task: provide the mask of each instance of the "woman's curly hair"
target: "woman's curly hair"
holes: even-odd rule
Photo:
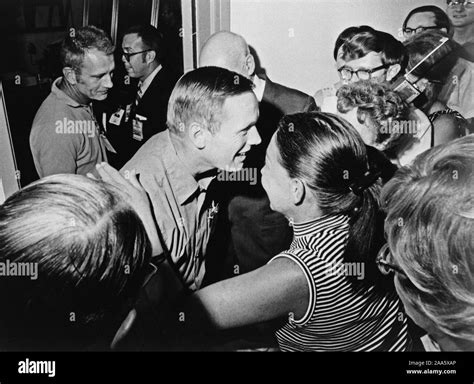
[[[376,130],[376,138],[374,143],[367,143],[384,152],[390,157],[395,157],[399,149],[405,144],[406,136],[403,129],[392,129],[395,127],[404,127],[409,120],[410,110],[409,106],[399,94],[391,89],[389,85],[384,83],[378,83],[368,80],[364,80],[342,86],[337,93],[337,108],[339,112],[346,113],[357,107],[357,116],[359,123],[364,124],[369,116]]]

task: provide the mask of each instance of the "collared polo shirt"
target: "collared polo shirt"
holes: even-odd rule
[[[165,130],[151,137],[121,170],[122,173],[135,170],[139,177],[141,183],[149,195],[152,204],[156,222],[172,260],[179,272],[185,285],[192,290],[197,290],[201,285],[205,272],[205,264],[204,259],[209,239],[216,221],[217,206],[211,199],[206,198],[208,186],[214,177],[208,177],[197,181],[189,170],[179,158],[171,140],[169,131]]]
[[[78,103],[61,90],[58,85],[62,78],[58,78],[53,83],[51,92],[40,107],[34,119],[30,136],[30,145],[36,169],[40,177],[62,173],[78,174],[85,175],[90,172],[95,173],[95,164],[107,161],[106,147],[93,114],[91,105],[83,105]]]

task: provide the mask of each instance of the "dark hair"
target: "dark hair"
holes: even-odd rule
[[[440,28],[446,28],[448,34],[449,33],[451,26],[448,15],[440,8],[436,6],[430,5],[418,7],[412,10],[405,19],[403,23],[403,31],[407,26],[408,22],[413,15],[420,13],[430,12],[434,14],[435,18],[435,25]]]
[[[108,346],[125,315],[130,310],[144,279],[151,252],[151,247],[141,220],[119,191],[107,184],[77,175],[52,175],[31,184],[8,198],[0,208],[0,262],[36,266],[37,270],[36,279],[29,277],[0,277],[0,304],[2,308],[0,323],[2,346],[6,345],[13,349],[81,349],[85,346],[103,342],[103,348]]]
[[[76,70],[80,75],[80,71],[84,58],[84,56],[88,50],[95,49],[99,50],[107,55],[111,55],[114,51],[114,46],[110,38],[103,30],[93,26],[88,26],[75,29],[71,29],[62,44],[60,54],[62,67],[70,67]]]
[[[372,32],[375,30],[371,27],[366,25],[361,25],[363,26],[352,26],[347,28],[340,33],[336,40],[333,53],[333,56],[335,60],[337,59],[337,55],[340,47],[347,41],[355,35],[361,32],[365,32],[368,31]]]
[[[403,74],[407,65],[408,59],[404,45],[390,34],[380,31],[372,30],[374,31],[366,31],[355,34],[341,46],[343,54],[343,59],[346,61],[356,60],[364,57],[371,52],[375,52],[381,54],[382,63],[388,65],[400,64],[401,68],[400,74]]]
[[[157,28],[151,25],[136,25],[129,28],[123,35],[133,34],[137,34],[141,39],[143,43],[145,49],[150,49],[154,51],[156,56],[155,56],[157,61],[160,62],[163,60],[164,56],[163,41],[163,37]]]
[[[304,180],[307,186],[314,192],[323,215],[344,214],[350,216],[350,230],[344,258],[347,262],[364,262],[366,267],[367,277],[364,281],[370,285],[375,284],[380,276],[375,263],[376,256],[383,242],[383,222],[378,203],[380,184],[367,155],[366,146],[357,131],[343,119],[330,113],[301,113],[285,116],[281,119],[276,136],[276,142],[279,150],[281,163],[291,177]],[[354,185],[359,186],[358,191],[354,192]]]
[[[449,39],[446,43],[419,66],[411,73],[418,77],[423,77],[429,80],[445,81],[459,58],[459,51],[460,47],[457,43],[450,39],[446,33],[434,30],[430,30],[413,36],[405,42],[408,58],[407,72],[416,66],[425,56],[433,51],[441,43],[442,39]]]
[[[198,122],[209,128],[212,133],[218,132],[221,123],[218,119],[224,103],[228,97],[237,96],[253,90],[253,85],[252,81],[241,75],[223,68],[210,66],[208,67],[202,67],[186,73],[179,79],[172,92],[168,103],[167,124],[170,130],[174,133],[180,135],[185,135],[186,129],[191,122]]]

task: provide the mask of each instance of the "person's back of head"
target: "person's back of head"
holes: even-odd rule
[[[244,94],[248,92],[252,93],[253,85],[249,79],[236,73],[220,67],[201,67],[185,74],[179,79],[173,90],[169,100],[167,116],[167,124],[172,134],[176,136],[185,137],[192,123],[198,123],[213,133],[217,132],[220,127],[220,117],[223,106],[227,98]]]
[[[199,67],[212,66],[221,67],[238,73],[246,77],[251,77],[255,71],[255,60],[249,49],[248,44],[242,36],[229,31],[221,31],[215,33],[208,38],[201,49],[199,57]]]
[[[406,71],[419,78],[423,77],[429,80],[444,82],[449,75],[451,70],[456,63],[459,57],[459,52],[461,48],[458,44],[450,39],[447,34],[440,31],[433,30],[414,35],[404,43],[407,50],[408,58],[408,63]]]
[[[141,221],[120,191],[107,184],[77,175],[53,175],[31,184],[8,198],[0,208],[0,263],[36,272],[36,276],[3,276],[0,280],[0,303],[2,307],[0,322],[2,347],[14,349],[48,349],[73,350],[85,348],[91,345],[107,348],[120,324],[131,308],[145,277],[151,251],[149,241]]]
[[[382,191],[381,199],[387,214],[385,229],[391,253],[391,263],[397,266],[401,271],[396,273],[395,281],[398,293],[404,302],[407,313],[439,343],[442,349],[461,349],[472,350],[474,346],[474,196],[474,135],[469,135],[425,152],[417,157],[412,164],[399,170]]]
[[[357,129],[363,129],[371,131],[371,141],[366,143],[381,151],[392,159],[396,159],[398,152],[411,140],[416,131],[416,127],[411,127],[410,112],[410,108],[401,95],[391,89],[391,86],[385,83],[376,83],[369,80],[344,85],[337,91],[337,107],[339,112]],[[363,125],[363,128],[359,128],[358,124]],[[357,121],[352,121],[355,115]],[[355,108],[356,112],[352,112]]]
[[[276,135],[276,141],[282,165],[290,177],[301,180],[314,195],[322,215],[337,215],[341,214],[349,216],[350,229],[343,261],[364,264],[365,278],[361,281],[352,276],[350,280],[357,284],[384,289],[392,286],[380,276],[375,263],[375,257],[383,242],[383,231],[379,228],[382,218],[378,203],[380,188],[380,174],[370,162],[364,142],[356,130],[342,118],[331,113],[301,113],[284,116],[280,122]]]

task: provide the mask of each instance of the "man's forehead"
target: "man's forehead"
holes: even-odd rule
[[[124,35],[122,43],[122,47],[130,48],[141,45],[142,44],[142,40],[140,36],[139,37],[137,33],[130,33],[132,34],[128,34]]]
[[[112,54],[107,54],[103,52],[96,49],[92,49],[85,52],[82,67],[83,70],[87,70],[90,74],[97,72],[97,73],[105,71],[104,69],[108,70],[110,66],[114,66],[114,59]]]
[[[423,27],[432,26],[436,26],[436,18],[433,12],[423,12],[421,13],[417,13],[411,16],[407,23],[407,27],[414,28],[422,26]]]
[[[344,66],[356,70],[360,68],[366,69],[370,69],[378,66],[382,64],[382,58],[380,53],[374,52],[370,52],[365,56],[358,59],[346,61],[345,60],[341,60],[344,64]]]

